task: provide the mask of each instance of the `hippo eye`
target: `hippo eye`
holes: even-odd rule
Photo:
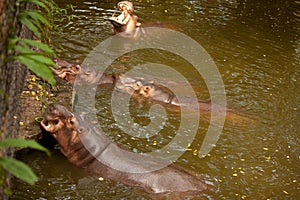
[[[80,65],[76,65],[75,68],[78,70],[80,70]]]
[[[91,70],[88,70],[84,73],[88,75],[92,73]]]
[[[80,127],[78,130],[78,132],[79,134],[83,133],[84,129],[85,128]]]

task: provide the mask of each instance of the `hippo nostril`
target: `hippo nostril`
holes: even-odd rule
[[[46,126],[50,125],[49,124],[47,120],[43,120],[42,123]]]
[[[60,122],[59,121],[58,119],[54,120],[53,119],[53,124],[56,125]]]

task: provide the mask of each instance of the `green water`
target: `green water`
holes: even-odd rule
[[[202,1],[141,1],[133,1],[136,13],[142,23],[157,21],[166,22],[172,27],[197,41],[210,55],[216,64],[224,82],[228,105],[249,116],[254,116],[255,121],[250,123],[238,123],[226,122],[219,140],[207,157],[201,159],[197,153],[200,148],[208,127],[208,121],[201,118],[198,132],[190,147],[176,163],[181,166],[200,175],[210,184],[214,185],[214,191],[203,195],[186,197],[192,199],[300,199],[300,129],[299,116],[300,91],[299,76],[300,50],[299,1],[216,1],[212,0]],[[38,152],[31,152],[21,155],[21,159],[30,165],[41,179],[33,186],[15,180],[13,189],[14,193],[11,199],[149,199],[150,195],[141,190],[108,180],[101,181],[88,175],[85,171],[70,165],[57,149],[52,149],[53,155],[49,158]],[[60,29],[52,37],[54,47],[58,52],[58,56],[67,60],[83,60],[95,46],[112,35],[112,26],[104,19],[114,13],[116,2],[102,1],[56,1],[62,7],[71,3],[74,7],[74,18],[70,20],[56,21]],[[174,132],[181,121],[178,112],[168,110],[167,123],[161,133],[149,139],[137,139],[123,133],[115,123],[109,107],[109,88],[97,90],[97,109],[99,121],[107,135],[123,147],[136,152],[147,151],[163,147],[174,137]],[[133,52],[114,63],[115,71],[124,72],[146,62],[162,63],[173,67],[187,78],[191,83],[196,85],[196,93],[200,99],[209,99],[208,89],[204,81],[189,68],[189,64],[177,56],[165,52],[145,50]],[[145,121],[149,120],[149,114],[146,108],[140,107],[137,102],[132,102],[130,108],[133,119],[138,123],[145,125]],[[163,75],[157,79],[165,80]],[[67,18],[61,15],[59,19]]]

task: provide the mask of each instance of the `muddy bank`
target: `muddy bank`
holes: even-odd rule
[[[56,77],[56,81],[57,85],[55,87],[51,87],[49,84],[38,78],[34,75],[28,74],[26,78],[22,93],[20,96],[20,105],[21,111],[20,116],[20,120],[19,124],[20,126],[17,137],[20,138],[39,140],[42,136],[42,130],[40,126],[40,122],[43,117],[45,108],[51,103],[60,102],[67,106],[71,106],[72,87],[73,85],[61,79]]]

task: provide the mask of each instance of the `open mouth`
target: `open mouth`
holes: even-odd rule
[[[63,123],[59,117],[55,117],[47,115],[44,120],[43,119],[40,123],[41,125],[44,129],[45,130],[50,133],[53,134],[59,129],[62,127],[63,127]]]
[[[54,134],[57,130],[61,129],[64,125],[63,120],[73,116],[73,114],[68,111],[64,106],[57,104],[58,105],[54,105],[53,104],[49,106],[46,111],[46,115],[40,124],[47,132]]]

